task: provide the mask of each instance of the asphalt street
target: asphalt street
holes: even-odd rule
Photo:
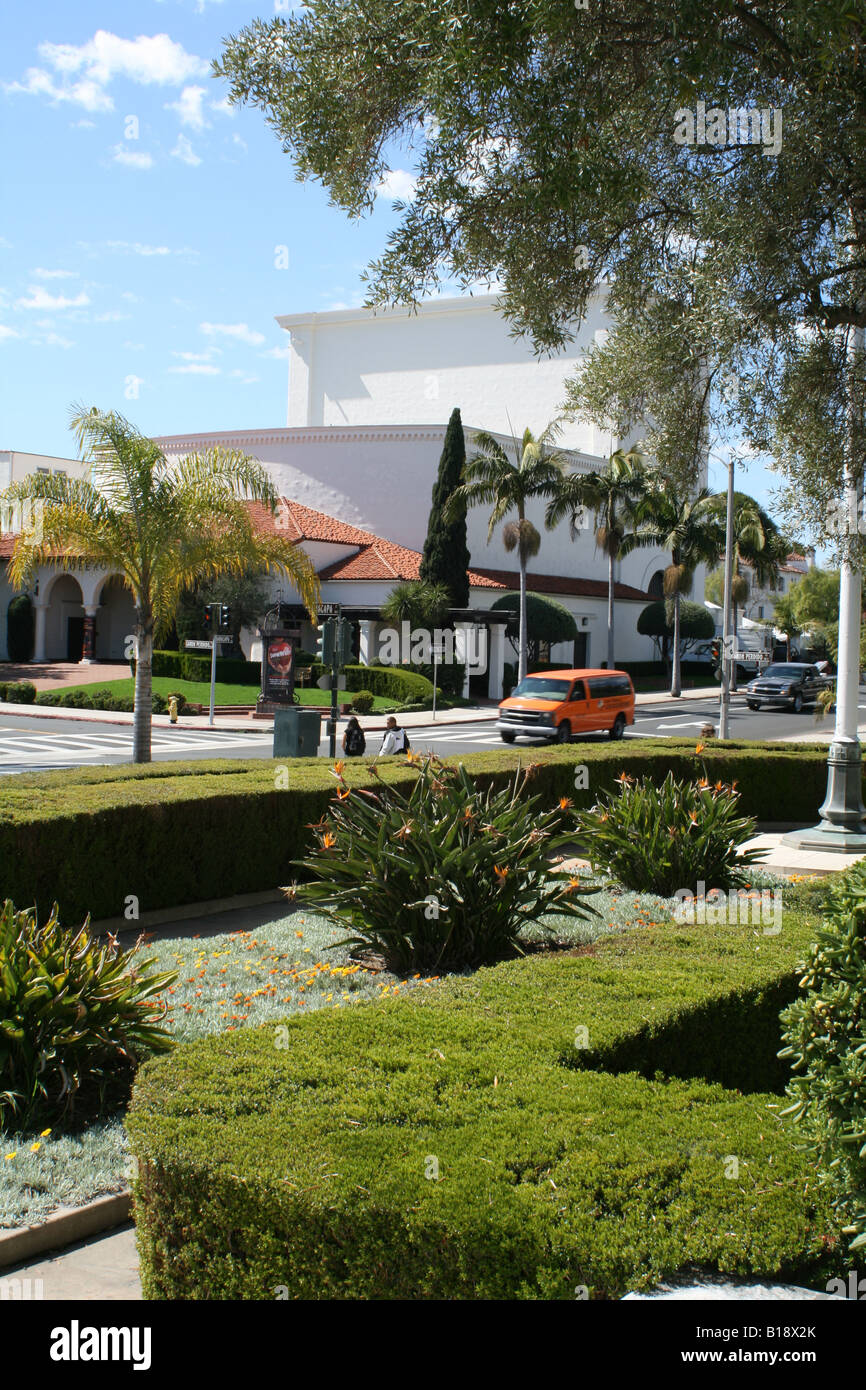
[[[130,760],[132,745],[131,725],[25,716],[0,715],[0,772],[8,773],[86,765],[119,764]],[[153,760],[272,757],[272,735],[260,729],[234,732],[181,723],[178,727],[154,726]],[[697,737],[704,724],[718,725],[718,698],[637,706],[635,724],[628,729],[626,737]],[[817,725],[813,713],[805,711],[798,715],[788,711],[748,711],[742,696],[735,696],[732,705],[730,732],[732,738],[764,740],[791,738],[820,730],[832,731],[832,715]],[[492,722],[475,724],[427,726],[409,731],[414,750],[431,749],[441,754],[456,754],[503,746]],[[368,735],[368,754],[377,752],[383,736],[378,729]],[[518,739],[514,747],[544,746],[543,740]],[[606,734],[588,735],[585,742],[607,741]],[[320,756],[328,755],[328,742],[324,738],[319,749]],[[866,719],[866,702],[859,706]]]

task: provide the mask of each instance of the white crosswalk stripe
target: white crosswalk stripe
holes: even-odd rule
[[[132,728],[126,733],[100,732],[57,733],[3,729],[0,733],[0,767],[3,771],[20,770],[24,767],[54,768],[78,764],[84,758],[130,757],[132,749]],[[152,734],[152,751],[193,752],[222,752],[229,748],[240,753],[254,741],[251,736],[231,731],[179,734],[168,731],[154,730]]]

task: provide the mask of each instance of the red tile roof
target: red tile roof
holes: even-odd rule
[[[559,594],[583,597],[607,598],[608,590],[607,581],[527,573],[527,586],[530,591],[545,594]],[[653,601],[653,595],[643,590],[621,582],[615,582],[614,589],[615,598],[646,603]],[[516,590],[519,586],[519,572],[485,568],[479,571],[482,576],[494,580],[503,587]]]

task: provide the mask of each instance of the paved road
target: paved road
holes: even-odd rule
[[[0,772],[9,773],[84,765],[118,764],[131,760],[132,730],[129,726],[87,721],[50,719],[33,716],[0,716]],[[272,756],[272,736],[259,729],[238,732],[181,726],[174,728],[160,726],[153,729],[153,760],[266,757]],[[705,723],[718,724],[718,700],[711,699],[638,706],[635,724],[627,732],[627,737],[696,737]],[[832,730],[832,716],[818,726],[810,712],[749,711],[741,697],[734,697],[730,733],[733,738],[772,740]],[[430,748],[443,755],[503,746],[491,723],[415,728],[409,733],[415,750]],[[368,737],[368,752],[376,752],[383,736],[377,730]],[[544,746],[542,741],[520,740],[514,747]],[[319,755],[328,756],[328,740],[322,740]],[[606,741],[606,735],[591,735],[586,742]],[[859,705],[866,719],[866,703]]]

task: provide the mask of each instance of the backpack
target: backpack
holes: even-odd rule
[[[405,753],[410,752],[410,743],[405,729],[401,729],[403,741],[401,751]]]
[[[352,756],[360,756],[365,752],[366,746],[366,742],[364,734],[360,727],[354,727],[347,731],[346,746],[346,752]]]

